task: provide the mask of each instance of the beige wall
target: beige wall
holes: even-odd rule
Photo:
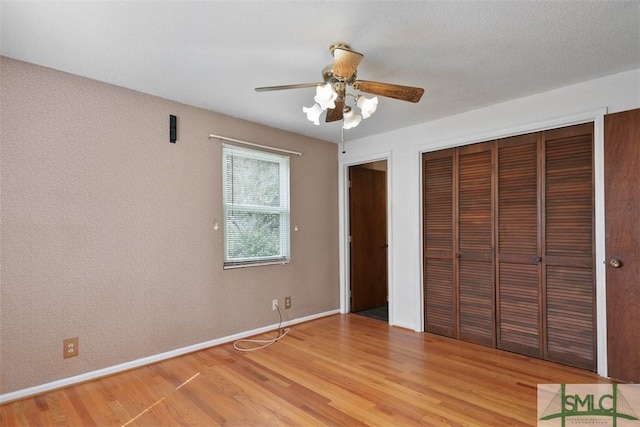
[[[0,57],[1,264],[0,299],[0,394],[11,392],[276,323],[270,300],[292,295],[293,308],[284,312],[286,321],[339,308],[337,184],[337,145],[312,139],[91,80]],[[207,138],[212,133],[304,152],[291,160],[292,224],[297,224],[300,231],[292,233],[292,260],[289,265],[222,270],[222,232],[214,230],[214,221],[221,222],[221,144]],[[80,357],[62,360],[62,339],[79,336]],[[168,142],[168,115],[178,116],[178,140],[175,145]]]

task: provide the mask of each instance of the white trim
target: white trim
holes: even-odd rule
[[[525,123],[475,134],[436,141],[427,145],[418,146],[416,150],[420,160],[422,153],[478,143],[511,136],[552,129],[589,122],[594,122],[594,190],[595,238],[595,252],[594,256],[596,288],[597,373],[601,376],[606,377],[608,373],[607,368],[607,330],[606,318],[605,235],[604,177],[604,116],[607,112],[607,107],[595,109],[566,116],[555,117],[531,123]],[[424,328],[423,291],[424,286],[423,281],[424,273],[422,246],[420,244],[420,261],[419,312],[419,323]],[[423,235],[422,224],[422,163],[419,159],[420,163],[419,188],[420,214],[418,219],[421,239]]]
[[[388,298],[387,302],[388,312],[388,325],[400,326],[396,324],[395,307],[393,303],[395,299],[393,295],[394,288],[393,271],[393,250],[394,246],[393,241],[393,211],[391,202],[393,194],[393,158],[393,152],[389,152],[386,161],[387,194],[386,195],[387,223],[386,227],[387,231],[387,294]]]
[[[581,112],[570,115],[550,118],[539,121],[519,124],[502,128],[495,129],[478,133],[474,133],[435,141],[417,146],[417,150],[421,154],[425,152],[437,151],[442,149],[463,146],[488,141],[493,139],[504,138],[528,133],[557,128],[593,121],[607,113],[606,107],[597,109]]]
[[[266,261],[254,262],[244,262],[231,263],[223,266],[223,270],[229,270],[241,268],[254,267],[259,266],[282,265],[286,265],[290,263],[290,261],[288,258],[283,260]]]
[[[349,188],[348,169],[352,166],[379,161],[386,161],[387,165],[386,174],[387,195],[386,199],[387,217],[387,263],[388,269],[387,273],[389,317],[388,321],[389,325],[394,325],[393,302],[393,292],[392,233],[392,190],[392,152],[390,151],[355,158],[351,158],[347,161],[339,160],[339,173],[338,182],[343,184],[338,187],[339,197],[339,213],[343,220],[339,222],[339,243],[340,271],[340,311],[344,314],[350,311],[349,302],[350,279],[349,270],[350,262],[349,239],[348,231],[349,227]]]
[[[224,269],[241,268],[249,265],[253,266],[279,263],[286,264],[290,258],[290,242],[291,238],[290,227],[290,157],[285,155],[266,152],[252,148],[241,147],[222,143],[222,149],[223,225],[223,252]],[[279,251],[277,255],[263,256],[248,256],[231,258],[230,249],[230,242],[236,243],[236,233],[229,233],[229,212],[251,213],[277,215],[279,220]],[[235,169],[233,169],[234,159],[249,159],[258,161],[262,163],[277,164],[279,173],[278,180],[279,198],[277,206],[268,206],[257,201],[250,203],[241,200],[239,204],[234,200],[235,192],[234,183]],[[231,166],[232,174],[230,181],[228,174]],[[254,184],[252,181],[244,184]],[[243,186],[239,185],[242,191]]]
[[[345,216],[345,204],[348,204],[348,172],[348,167],[340,161],[338,169],[338,205],[339,215],[343,220],[338,222],[338,246],[339,266],[339,279],[340,313],[345,314],[349,312],[348,301],[349,303],[349,288],[348,269],[346,268],[349,264],[348,226],[348,220]]]
[[[402,322],[397,322],[392,325],[393,326],[398,327],[410,330],[419,333],[423,333],[424,331],[417,328],[416,328],[415,324],[408,323]]]
[[[278,323],[270,325],[193,345],[154,355],[93,371],[28,388],[0,395],[0,405],[6,403],[58,389],[93,380],[132,369],[141,367],[190,353],[234,341],[240,339],[271,331],[278,328]],[[339,314],[339,310],[332,310],[288,321],[282,323],[282,326],[289,326],[332,315]]]
[[[606,283],[605,220],[605,202],[604,195],[605,191],[604,172],[604,117],[606,109],[594,119],[594,177],[595,241],[596,250],[595,255],[596,302],[597,330],[597,373],[604,377],[608,377],[607,331],[606,300]]]
[[[418,149],[416,157],[417,158],[419,175],[418,174],[419,183],[418,187],[419,213],[419,219],[417,224],[420,241],[419,248],[419,275],[420,273],[419,282],[420,284],[416,290],[417,298],[416,302],[418,310],[418,320],[416,323],[416,332],[425,332],[425,320],[424,315],[425,311],[424,302],[424,253],[424,214],[423,209],[424,205],[423,196],[424,192],[423,185],[423,166],[422,155],[425,151]]]

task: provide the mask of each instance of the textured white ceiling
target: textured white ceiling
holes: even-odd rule
[[[418,105],[383,97],[374,116],[344,134],[351,140],[579,82],[640,67],[640,1],[251,1],[82,1],[1,1],[0,6],[0,54],[260,123],[335,142],[340,141],[340,123],[312,125],[302,113],[302,105],[313,105],[314,88],[257,93],[255,87],[321,81],[321,69],[332,61],[328,48],[333,41],[345,41],[365,56],[358,69],[358,78],[425,88],[425,94]]]

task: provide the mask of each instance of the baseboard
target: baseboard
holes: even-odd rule
[[[120,364],[43,384],[36,386],[0,395],[0,404],[2,404],[62,388],[89,381],[158,362],[208,348],[234,341],[251,336],[271,331],[278,328],[278,323],[271,325],[197,344]],[[340,313],[339,309],[329,311],[287,321],[282,323],[282,326],[289,326]]]
[[[425,332],[418,328],[413,324],[402,322],[394,322],[392,325],[390,322],[390,326],[398,327],[401,328],[409,330],[415,332]]]

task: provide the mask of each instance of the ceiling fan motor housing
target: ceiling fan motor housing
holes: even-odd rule
[[[334,75],[333,70],[333,64],[329,64],[323,68],[322,73],[323,79],[325,83],[331,83],[333,84],[337,82],[343,82],[347,84],[352,84],[356,80],[357,74],[357,70],[354,71],[350,77],[346,78],[341,78]]]

